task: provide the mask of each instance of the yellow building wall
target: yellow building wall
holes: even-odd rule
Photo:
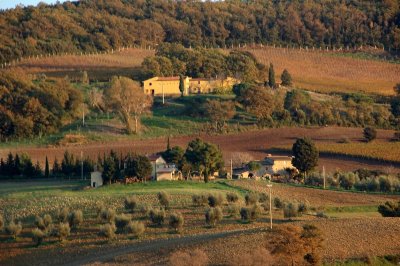
[[[179,89],[179,79],[177,80],[160,80],[159,81],[157,77],[144,81],[143,84],[144,93],[150,95],[162,95],[163,93],[166,95],[177,95],[181,94],[181,93]],[[187,77],[184,82],[186,91],[189,87],[189,80]]]
[[[205,80],[191,80],[190,83],[189,87],[190,93],[211,93],[213,88],[212,89],[211,84],[209,81]]]
[[[185,85],[185,90],[184,94],[186,95],[190,93],[212,93],[216,88],[221,89],[230,89],[233,85],[238,83],[239,81],[233,78],[229,77],[223,80],[193,80],[188,77],[186,77],[184,81]],[[159,77],[154,77],[143,82],[144,93],[150,95],[155,95],[159,96],[163,94],[166,95],[177,95],[181,94],[179,87],[179,79],[173,80],[159,80],[158,81]]]
[[[274,160],[274,165],[272,167],[272,171],[273,169],[274,173],[281,173],[285,172],[285,169],[288,168],[294,168],[291,162],[291,161],[283,161],[276,160],[275,162]]]

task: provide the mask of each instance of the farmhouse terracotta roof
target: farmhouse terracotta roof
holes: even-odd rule
[[[293,158],[289,156],[285,156],[271,155],[267,155],[269,156],[265,157],[265,160],[281,161],[291,161],[292,159]]]
[[[151,161],[155,161],[161,157],[162,159],[162,156],[155,154],[151,154],[153,155],[147,155],[147,158]]]
[[[190,81],[209,81],[209,79],[203,78],[191,78]]]
[[[156,80],[161,81],[176,81],[180,79],[177,75],[176,77],[160,77]]]

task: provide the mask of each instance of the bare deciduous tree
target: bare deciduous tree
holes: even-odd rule
[[[152,104],[152,98],[144,93],[140,87],[139,83],[125,77],[113,77],[112,79],[110,88],[105,92],[105,97],[107,101],[107,105],[114,111],[118,113],[122,122],[125,124],[128,134],[135,133],[135,134],[139,132],[140,121],[140,117],[147,112],[148,112]],[[134,125],[132,122],[132,116],[134,120]]]
[[[88,96],[89,104],[91,108],[96,108],[100,110],[104,111],[104,99],[103,92],[101,91],[97,88],[93,88],[89,91]]]
[[[234,152],[231,154],[232,162],[233,167],[241,167],[249,162],[254,160],[253,155],[252,157],[249,153],[241,152]]]

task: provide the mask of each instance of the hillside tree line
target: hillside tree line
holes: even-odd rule
[[[399,2],[395,0],[373,1],[352,0],[302,1],[291,1],[287,0],[271,1],[254,0],[250,1],[231,0],[227,1],[175,1],[153,0],[125,1],[88,0],[59,3],[50,6],[42,3],[35,7],[31,6],[27,7],[17,6],[17,8],[0,12],[0,62],[6,62],[23,56],[69,52],[85,52],[104,51],[135,44],[140,45],[155,45],[164,42],[179,43],[187,47],[193,46],[220,47],[249,43],[262,43],[310,46],[333,46],[340,47],[368,45],[379,45],[391,50],[400,49],[400,13]]]

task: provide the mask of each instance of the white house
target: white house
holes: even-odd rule
[[[95,172],[91,172],[91,187],[95,188],[99,187],[103,185],[103,182],[102,173],[98,171],[93,171]]]
[[[178,170],[174,164],[169,164],[164,160],[162,156],[158,155],[151,155],[147,156],[151,163],[152,167],[151,179],[155,181],[168,180],[170,181],[174,180],[178,180],[182,179],[182,175],[180,171],[178,171]]]

